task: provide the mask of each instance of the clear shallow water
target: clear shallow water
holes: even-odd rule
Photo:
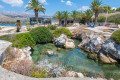
[[[88,58],[87,53],[84,52],[80,49],[76,47],[74,50],[70,50],[62,49],[61,51],[57,51],[57,48],[53,45],[55,44],[49,43],[47,44],[42,45],[40,44],[35,46],[34,49],[33,54],[32,52],[32,57],[35,62],[36,62],[40,60],[47,59],[51,62],[54,63],[64,64],[63,65],[68,67],[66,68],[71,68],[75,71],[77,72],[88,73],[90,77],[91,76],[95,76],[95,74],[99,74],[106,77],[107,78],[111,78],[120,79],[120,65],[118,64],[107,65],[98,63],[99,62],[95,62],[95,61]],[[54,51],[56,54],[55,56],[41,55],[41,51],[44,50],[47,49]],[[78,40],[75,40],[76,46],[80,43]]]

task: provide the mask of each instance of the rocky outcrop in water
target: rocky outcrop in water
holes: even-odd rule
[[[101,47],[104,42],[104,40],[100,37],[96,35],[92,34],[89,35],[88,34],[86,39],[85,37],[79,45],[79,47],[84,49],[89,52],[96,53],[98,53],[100,51]]]
[[[120,59],[120,45],[119,45],[116,43],[114,43],[116,42],[111,39],[108,40],[108,42],[107,40],[105,44],[103,44],[102,49],[102,51],[108,55],[110,55],[115,58],[118,59]]]
[[[61,33],[60,37],[56,38],[53,39],[53,43],[54,42],[56,46],[63,47],[67,49],[74,49],[75,47],[74,41],[72,39],[68,39],[68,37],[66,35],[62,34]]]
[[[91,31],[84,30],[80,32],[78,32],[78,34],[74,32],[73,35],[74,33],[73,37],[81,40],[81,43],[77,46],[80,48],[84,49],[85,51],[90,52],[89,54],[90,58],[92,55],[92,59],[96,59],[96,57],[98,57],[101,62],[104,63],[116,63],[119,58],[120,60],[120,45],[119,45],[114,41],[111,39],[104,37],[104,36],[103,34],[99,34]],[[97,56],[96,55],[94,56],[93,54],[97,54]]]

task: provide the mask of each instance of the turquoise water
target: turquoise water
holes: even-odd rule
[[[87,73],[86,74],[86,76],[92,77],[96,77],[105,76],[107,78],[111,78],[120,79],[120,65],[118,64],[107,65],[98,63],[99,62],[95,62],[94,60],[89,59],[87,53],[86,53],[80,49],[78,47],[77,49],[77,46],[80,42],[77,40],[75,40],[76,46],[76,48],[74,50],[70,50],[62,49],[61,51],[57,51],[57,48],[53,45],[55,44],[50,43],[46,44],[42,44],[36,45],[33,49],[34,51],[32,53],[32,57],[35,62],[40,61],[38,60],[48,59],[50,62],[55,63],[63,64],[63,65],[68,67],[66,68],[69,68],[77,72]],[[55,52],[57,54],[54,56],[50,56],[41,54],[42,51],[46,49],[51,50]]]

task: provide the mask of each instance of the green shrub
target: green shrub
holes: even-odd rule
[[[55,36],[53,37],[58,37],[62,34],[64,34],[68,36],[68,38],[71,38],[72,34],[69,30],[70,29],[62,28],[58,28],[60,29],[56,29],[53,34]]]
[[[67,25],[67,27],[71,27],[73,25]]]
[[[47,78],[48,76],[48,72],[44,69],[40,69],[39,67],[35,66],[34,66],[32,70],[30,75],[31,77],[40,78]]]
[[[54,30],[58,27],[55,25],[48,25],[48,27],[50,30]]]
[[[0,27],[0,30],[2,30],[2,27]]]
[[[107,19],[103,16],[99,16],[98,18],[98,22],[105,22],[105,19]]]
[[[108,22],[116,23],[120,23],[119,21],[120,19],[120,14],[116,14],[116,15],[109,16],[108,18]]]
[[[27,31],[31,31],[33,29],[31,28],[27,28]]]
[[[33,38],[36,42],[37,43],[42,43],[51,42],[53,38],[53,36],[49,29],[50,28],[47,28],[43,26],[44,27],[38,27],[31,30],[30,33]]]
[[[13,45],[12,46],[14,47],[23,48],[27,46],[31,46],[31,47],[35,46],[35,42],[29,33],[23,33],[15,35],[13,39],[12,40]]]
[[[11,39],[9,35],[3,35],[5,36],[0,36],[0,40],[12,41],[11,40]]]
[[[115,31],[112,35],[112,39],[118,44],[120,44],[120,30]]]

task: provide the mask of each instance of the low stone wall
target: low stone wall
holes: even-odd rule
[[[107,80],[105,79],[100,79],[86,78],[71,78],[67,77],[55,78],[39,78],[41,79],[37,78],[33,78],[25,76],[12,72],[5,69],[0,66],[0,76],[0,80]],[[4,52],[5,54],[6,49],[12,45],[12,43],[6,41],[0,40],[0,61],[1,65],[0,63],[1,66],[4,56]]]

